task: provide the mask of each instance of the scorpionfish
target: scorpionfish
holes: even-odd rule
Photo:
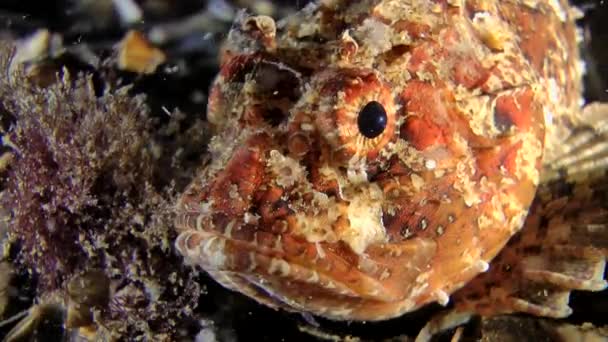
[[[566,148],[563,143],[581,119],[581,65],[577,49],[576,10],[562,0],[320,0],[279,22],[265,16],[240,15],[221,50],[221,69],[209,92],[207,119],[214,129],[206,162],[178,201],[176,225],[179,232],[175,245],[186,261],[203,269],[217,282],[271,307],[317,315],[336,320],[382,320],[398,316],[432,302],[445,305],[452,299],[464,309],[486,314],[520,311],[555,317],[568,315],[566,294],[572,289],[602,290],[605,250],[591,246],[568,246],[543,252],[540,236],[554,246],[578,239],[574,228],[553,230],[538,218],[548,212],[581,212],[554,199],[533,215],[528,215],[542,185],[545,171]],[[544,289],[563,289],[546,302],[526,293],[536,283]],[[582,196],[577,204],[593,199]]]

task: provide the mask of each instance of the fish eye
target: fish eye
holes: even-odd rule
[[[357,121],[359,130],[366,138],[373,139],[380,135],[385,129],[387,125],[387,114],[382,104],[376,101],[370,101],[359,112]]]

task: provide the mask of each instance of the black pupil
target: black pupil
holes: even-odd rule
[[[371,139],[377,137],[383,132],[386,127],[387,123],[387,114],[384,108],[380,103],[375,101],[371,101],[364,106],[359,113],[358,118],[358,127],[360,132],[366,137]]]

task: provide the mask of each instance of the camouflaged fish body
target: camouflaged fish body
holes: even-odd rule
[[[569,283],[560,272],[560,263],[542,253],[535,260],[533,250],[516,247],[501,265],[512,265],[519,273],[496,273],[489,264],[523,226],[542,177],[559,174],[554,168],[561,155],[572,152],[563,142],[584,119],[581,107],[581,73],[574,20],[577,12],[560,0],[463,1],[399,0],[350,1],[328,0],[311,5],[277,25],[271,18],[243,16],[230,33],[222,57],[222,68],[210,91],[207,117],[217,132],[209,146],[210,159],[177,204],[179,236],[175,245],[188,262],[200,266],[225,287],[241,292],[266,305],[343,320],[380,320],[398,316],[431,302],[447,303],[455,290],[458,306],[482,313],[521,311],[562,317],[566,311],[531,310],[529,297],[517,294],[523,278],[546,286],[565,286],[565,293],[581,282],[582,273],[571,272]],[[593,268],[584,273],[595,291],[606,286],[602,277],[605,248],[583,245],[584,252],[568,245],[570,253],[554,250]],[[524,233],[518,239],[536,248],[545,235]],[[562,296],[557,306],[568,306]],[[472,279],[481,273],[489,279]]]

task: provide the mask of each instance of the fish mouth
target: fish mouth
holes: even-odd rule
[[[415,239],[404,241],[400,246],[382,245],[371,245],[364,254],[356,254],[345,242],[310,242],[303,238],[287,233],[276,233],[260,230],[260,226],[233,221],[224,225],[222,229],[208,230],[196,229],[195,223],[205,222],[209,217],[192,214],[189,219],[178,220],[177,228],[181,231],[175,243],[176,249],[184,256],[186,263],[201,267],[216,281],[227,288],[244,294],[264,305],[289,311],[309,313],[337,320],[381,320],[391,318],[412,310],[419,305],[410,295],[418,291],[424,291],[426,285],[412,280],[421,273],[418,265],[427,265],[435,253],[436,245],[433,241]]]
[[[356,255],[344,244],[312,243],[286,235],[266,233],[259,231],[249,235],[246,227],[234,227],[225,229],[223,233],[188,229],[181,232],[175,243],[176,248],[185,258],[187,263],[202,267],[211,277],[228,289],[240,292],[270,307],[284,309],[288,311],[307,312],[339,320],[350,319],[354,308],[369,305],[397,304],[403,301],[401,297],[387,290],[381,280],[362,271],[352,264]],[[378,319],[376,315],[362,319]]]

